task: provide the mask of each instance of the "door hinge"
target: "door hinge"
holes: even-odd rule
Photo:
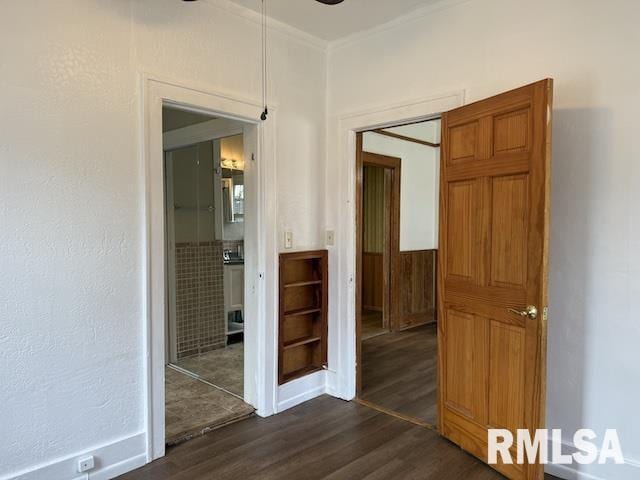
[[[543,320],[546,321],[547,321],[548,317],[548,308],[546,305],[543,309]]]

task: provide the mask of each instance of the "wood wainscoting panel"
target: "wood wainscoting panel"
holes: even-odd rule
[[[437,250],[420,250],[400,252],[400,280],[398,297],[400,304],[399,322],[398,329],[404,329],[431,322],[436,321],[436,278]]]
[[[383,311],[383,306],[384,283],[383,274],[383,260],[384,258],[382,253],[373,253],[363,252],[363,257],[362,296],[362,304],[363,308],[368,310]]]

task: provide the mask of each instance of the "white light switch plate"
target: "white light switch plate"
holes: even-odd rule
[[[326,245],[329,246],[334,246],[335,244],[335,231],[333,230],[327,230],[326,233]]]
[[[291,231],[286,231],[284,235],[284,248],[287,249],[291,249],[293,246],[293,235]]]

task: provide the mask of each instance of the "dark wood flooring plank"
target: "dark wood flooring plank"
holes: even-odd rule
[[[437,338],[435,324],[397,332],[389,333],[362,341],[363,377],[361,398],[389,410],[424,421],[433,425],[437,424],[437,368]]]
[[[391,478],[395,480],[492,480],[502,478],[498,473],[442,438],[435,432],[357,404],[323,396],[278,415],[264,419],[256,417],[220,429],[201,437],[169,449],[166,457],[121,477],[121,480],[274,480],[278,479],[333,480],[385,480]]]

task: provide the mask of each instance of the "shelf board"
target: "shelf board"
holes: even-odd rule
[[[322,337],[313,335],[309,336],[300,338],[284,343],[284,349],[286,350],[297,347],[312,343],[320,342]]]
[[[286,284],[285,283],[284,288],[292,288],[309,286],[316,285],[320,285],[322,284],[322,280],[315,280],[311,281],[305,281],[297,282]]]
[[[321,308],[311,307],[305,307],[298,309],[289,311],[284,313],[284,317],[300,316],[315,313],[321,312]]]
[[[283,375],[283,384],[290,381],[296,379],[323,369],[324,368],[316,366],[310,365],[294,371]]]

